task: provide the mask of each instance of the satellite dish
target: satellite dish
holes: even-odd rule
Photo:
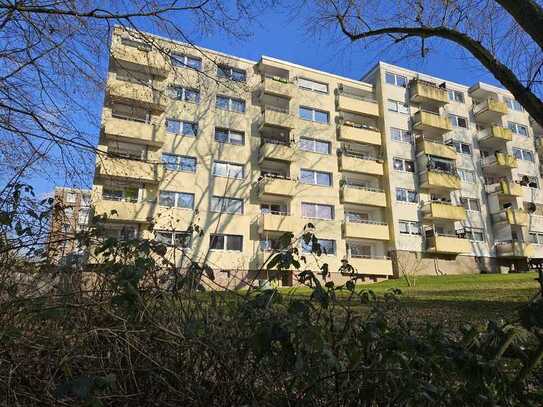
[[[526,207],[527,212],[529,213],[533,213],[535,212],[537,208],[534,202],[529,202]]]

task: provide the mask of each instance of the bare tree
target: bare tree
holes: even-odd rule
[[[416,283],[416,278],[422,267],[422,261],[423,259],[420,253],[416,253],[402,252],[395,251],[394,254],[395,259],[395,263],[398,269],[399,275],[404,278],[408,287],[415,287]]]

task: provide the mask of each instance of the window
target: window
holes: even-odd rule
[[[535,188],[535,189],[539,188],[538,183],[538,177],[537,176],[533,176],[518,174],[518,176],[520,179],[519,184],[526,187]]]
[[[119,103],[115,103],[112,107],[111,115],[115,118],[119,118],[119,119],[136,121],[145,123],[149,123],[151,116],[149,111],[140,107],[123,104]]]
[[[167,170],[173,171],[192,172],[196,172],[197,161],[195,157],[179,155],[170,154],[162,153],[162,162]]]
[[[461,202],[463,206],[466,210],[475,211],[480,211],[480,204],[478,199],[468,198],[461,198]]]
[[[299,116],[301,119],[320,123],[325,124],[329,124],[329,113],[327,112],[307,107],[299,106]]]
[[[108,200],[130,202],[138,202],[139,193],[139,189],[135,187],[116,188],[110,187],[104,187],[102,193],[103,199]]]
[[[328,84],[314,81],[308,79],[302,78],[298,78],[297,82],[300,89],[308,90],[320,93],[328,93]]]
[[[155,241],[162,243],[166,245],[171,246],[185,248],[189,248],[191,245],[191,234],[186,232],[181,232],[159,231],[154,232],[155,237]]]
[[[520,103],[515,100],[511,98],[504,97],[504,101],[510,110],[521,112],[525,111],[524,110],[524,109]]]
[[[171,61],[173,66],[183,67],[187,67],[192,68],[197,70],[201,70],[202,66],[202,62],[201,58],[192,57],[187,55],[179,54],[172,54]]]
[[[345,212],[345,220],[349,222],[359,223],[363,223],[369,220],[369,213],[355,212],[348,211],[350,212]]]
[[[246,82],[246,71],[241,69],[234,68],[226,65],[219,65],[217,69],[217,75],[218,77],[240,82]]]
[[[401,101],[397,101],[389,99],[388,100],[387,105],[389,111],[396,112],[404,114],[409,114],[409,105]]]
[[[104,230],[104,236],[107,238],[112,238],[125,241],[128,240],[135,239],[137,235],[136,227],[132,226],[124,226],[120,228],[112,228]]]
[[[243,236],[239,235],[215,234],[210,234],[210,250],[216,250],[243,251]]]
[[[193,137],[196,137],[198,130],[198,124],[194,122],[176,120],[174,119],[166,119],[166,126],[167,132],[182,135]]]
[[[279,238],[274,239],[272,238],[265,238],[267,239],[260,240],[259,245],[260,243],[260,250],[265,251],[274,251],[272,250],[280,251],[286,249],[285,244],[286,243]]]
[[[417,203],[418,201],[418,195],[416,191],[402,188],[396,188],[396,200],[398,201],[412,203]]]
[[[391,137],[393,141],[403,142],[412,144],[413,143],[413,139],[411,133],[407,130],[400,129],[391,127],[390,130]]]
[[[350,252],[350,256],[354,258],[369,258],[371,257],[372,247],[368,245],[363,245],[358,243],[356,244],[348,244],[348,247]]]
[[[415,171],[414,161],[400,158],[394,158],[393,160],[393,164],[394,170],[398,171],[409,172],[414,173]]]
[[[328,220],[334,220],[334,206],[330,205],[311,203],[302,203],[301,206],[302,211],[302,215],[304,218],[308,218]]]
[[[465,102],[464,98],[464,94],[462,92],[450,89],[449,91],[448,89],[448,97],[449,101],[461,103],[463,103]]]
[[[216,108],[218,109],[230,111],[235,112],[244,113],[246,105],[244,100],[223,96],[218,95],[216,98]]]
[[[484,229],[480,228],[465,227],[464,230],[465,234],[465,238],[469,240],[481,242],[485,240],[484,235]]]
[[[407,85],[407,78],[404,76],[397,74],[389,72],[385,72],[385,82],[388,84],[405,88]]]
[[[301,169],[300,174],[300,182],[304,184],[318,185],[323,186],[332,186],[332,174],[327,172],[315,171],[313,170]]]
[[[244,145],[244,133],[227,129],[219,128],[215,128],[215,141],[222,143],[238,145]]]
[[[194,194],[190,193],[179,192],[167,191],[159,191],[159,205],[167,207],[176,207],[189,209],[193,209],[194,205]]]
[[[81,200],[80,205],[83,206],[90,206],[92,201],[91,196],[91,195],[83,193],[81,196]]]
[[[458,141],[452,140],[452,141],[448,143],[448,144],[453,146],[458,153],[468,155],[472,155],[471,145],[469,144]]]
[[[77,193],[71,192],[67,192],[66,195],[66,203],[75,203],[77,199]]]
[[[261,204],[260,205],[260,209],[262,214],[288,214],[287,208],[285,205],[279,204],[267,203],[263,203]]]
[[[331,150],[331,143],[327,141],[323,141],[315,139],[303,137],[300,137],[299,146],[300,150],[324,154],[330,154]]]
[[[233,178],[244,179],[244,166],[240,164],[237,164],[225,162],[215,161],[213,164],[213,176],[219,176]]]
[[[116,73],[116,80],[123,81],[138,84],[148,85],[152,85],[152,76],[141,72],[133,71],[125,69],[119,69]]]
[[[80,208],[78,215],[78,224],[83,225],[85,225],[89,223],[89,220],[90,208]]]
[[[336,255],[336,244],[335,240],[327,239],[318,239],[318,243],[323,254],[332,255]],[[312,246],[312,242],[306,243],[303,239],[301,245],[303,253],[311,253],[313,248]]]
[[[458,169],[458,174],[461,180],[468,183],[476,183],[475,172],[471,170],[462,169]]]
[[[121,38],[121,43],[122,45],[131,47],[136,48],[143,51],[150,51],[151,49],[151,45],[145,42],[126,37],[122,37],[124,38]]]
[[[172,99],[182,101],[195,103],[199,103],[200,99],[200,94],[199,90],[177,86],[172,86],[169,90],[170,96]]]
[[[146,158],[146,147],[142,145],[138,144],[120,142],[116,141],[111,141],[108,146],[108,154],[111,156],[126,158],[134,160],[141,160]]]
[[[243,214],[243,199],[223,197],[213,196],[211,199],[211,205],[210,210],[213,212],[235,214]]]
[[[533,232],[529,232],[529,242],[536,244],[543,244],[543,233]]]
[[[400,234],[417,235],[421,235],[421,230],[420,223],[415,221],[400,220],[399,222],[399,226]]]
[[[449,114],[449,120],[452,126],[456,128],[468,128],[467,119],[464,117],[451,114]]]
[[[527,127],[517,123],[513,122],[508,122],[508,128],[514,133],[518,135],[528,137],[528,131]]]
[[[534,154],[532,151],[528,150],[521,149],[519,148],[513,147],[512,150],[513,155],[518,159],[526,161],[529,161],[534,162]]]

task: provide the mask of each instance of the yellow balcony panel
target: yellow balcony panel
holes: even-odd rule
[[[278,196],[291,197],[295,195],[296,191],[296,182],[290,179],[280,178],[265,177],[257,183],[258,194],[260,198],[268,196]]]
[[[286,214],[277,214],[267,213],[265,214],[261,214],[258,223],[259,233],[270,232],[280,232],[284,233],[288,232],[297,233],[302,231],[303,227],[303,223],[299,218]]]
[[[106,200],[97,200],[94,204],[94,215],[107,215],[108,220],[113,222],[118,221],[123,222],[127,222],[147,223],[152,221],[155,209],[155,204],[147,202],[130,202]],[[113,210],[117,213],[112,213]]]
[[[380,160],[370,159],[366,159],[352,156],[344,152],[339,159],[339,165],[340,171],[345,171],[349,172],[367,174],[380,176],[384,175],[383,164]]]
[[[271,77],[264,77],[262,84],[262,88],[265,93],[277,96],[291,98],[293,97],[295,88],[293,84],[285,80],[275,79]]]
[[[162,146],[164,139],[164,132],[158,125],[112,117],[104,118],[104,132],[108,135],[134,142],[135,141],[156,146]]]
[[[534,257],[535,253],[535,249],[533,245],[529,243],[518,241],[507,241],[503,242],[496,242],[495,249],[496,247],[496,256],[506,258],[515,258],[530,257]]]
[[[523,191],[521,185],[513,182],[503,180],[499,182],[499,186],[498,193],[502,195],[509,196],[514,196],[519,197],[523,195]]]
[[[379,222],[374,222],[368,221],[368,223],[364,222],[344,222],[343,227],[343,237],[346,239],[360,239],[383,240],[390,240],[388,224]]]
[[[454,147],[449,146],[444,144],[435,142],[421,138],[418,138],[416,145],[417,149],[417,153],[422,152],[427,155],[431,155],[448,159],[453,160],[457,160],[457,153]]]
[[[425,189],[457,190],[461,188],[461,182],[460,178],[456,175],[442,172],[434,171],[428,171],[425,173],[421,174],[421,187]]]
[[[411,81],[409,89],[410,93],[410,101],[417,103],[432,103],[442,105],[449,103],[448,97],[448,93],[446,89],[439,87],[434,84],[424,81],[414,79],[416,80]]]
[[[447,117],[442,117],[439,115],[428,111],[420,110],[414,114],[413,119],[413,125],[414,129],[425,132],[428,134],[434,134],[441,135],[452,130],[452,126],[449,121]]]
[[[262,116],[261,122],[263,126],[279,127],[291,129],[295,127],[294,120],[294,116],[290,115],[287,109],[281,109],[276,107],[272,107],[266,106],[263,111]]]
[[[346,204],[353,204],[374,206],[381,207],[387,207],[386,195],[384,191],[344,185],[340,191],[340,199],[341,203]]]
[[[131,64],[131,70],[140,70],[144,72],[159,76],[167,76],[169,71],[169,64],[166,56],[157,50],[146,50],[125,46],[117,46],[112,48],[111,55],[114,60],[119,61],[119,65],[123,67],[127,66],[122,62]]]
[[[104,177],[108,177],[128,179],[135,179],[141,182],[155,183],[158,182],[158,169],[156,164],[135,160],[121,158],[101,157],[97,159],[96,170],[97,175]]]
[[[452,254],[471,253],[472,249],[471,242],[467,239],[451,236],[438,235],[436,236],[431,236],[426,238],[426,250],[429,252],[447,254]]]
[[[355,274],[374,276],[372,275],[381,276],[393,276],[393,272],[392,261],[389,259],[384,257],[382,258],[374,258],[354,257],[352,256],[348,258],[348,262],[354,269]]]
[[[477,121],[483,123],[494,123],[500,121],[502,116],[508,113],[507,106],[502,102],[492,99],[488,99],[474,106],[474,114]]]
[[[266,159],[270,159],[290,162],[294,161],[296,153],[294,149],[289,145],[274,143],[265,142],[260,148],[259,159],[259,163]]]
[[[523,226],[527,226],[529,221],[529,215],[525,210],[510,208],[508,208],[492,214],[492,218],[494,222],[498,223],[499,222],[505,222],[511,225]]]
[[[441,220],[458,221],[462,221],[466,219],[466,212],[465,208],[461,206],[438,202],[433,202],[428,204],[427,204],[422,208],[422,212],[425,220]]]
[[[337,97],[337,109],[341,111],[375,117],[379,117],[379,107],[376,101],[372,99],[350,94],[340,93]]]
[[[510,129],[499,126],[491,126],[479,132],[479,142],[482,146],[499,147],[508,142],[512,140],[512,133]]]
[[[482,167],[485,172],[492,172],[496,173],[504,170],[509,171],[512,169],[517,168],[518,165],[516,157],[509,154],[501,153],[496,153],[495,156],[491,156],[487,157],[482,160]]]
[[[338,140],[346,142],[354,142],[367,144],[379,146],[382,144],[381,134],[379,130],[373,128],[360,126],[356,126],[347,124],[342,124],[339,129],[339,135]]]
[[[151,88],[153,86],[116,80],[111,79],[108,83],[107,91],[111,99],[129,104],[135,104],[157,111],[164,111],[168,104],[168,99],[162,90]]]

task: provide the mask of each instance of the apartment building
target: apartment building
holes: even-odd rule
[[[285,231],[299,236],[310,222],[326,253],[319,258],[308,255],[305,267],[317,270],[327,262],[333,279],[340,282],[350,277],[337,272],[346,259],[363,279],[376,280],[410,272],[433,274],[527,269],[527,259],[536,256],[539,238],[543,244],[543,222],[537,220],[541,206],[539,164],[529,117],[505,90],[481,83],[469,87],[380,63],[359,81],[264,56],[258,61],[250,61],[152,36],[153,41],[171,54],[167,57],[130,32],[117,28],[111,39],[111,56],[93,190],[95,214],[108,214],[107,234],[119,238],[138,237],[156,239],[183,253],[172,259],[181,269],[191,261],[210,264],[224,285],[241,286],[246,278],[267,278],[260,270]],[[292,275],[282,275],[282,284],[292,285]],[[204,233],[190,233],[196,224]],[[309,250],[300,242],[301,252]]]
[[[54,191],[53,200],[53,208],[47,247],[48,256],[54,263],[64,263],[78,258],[84,255],[79,246],[75,238],[76,233],[87,228],[90,222],[91,200],[91,190],[71,188],[56,187]]]

